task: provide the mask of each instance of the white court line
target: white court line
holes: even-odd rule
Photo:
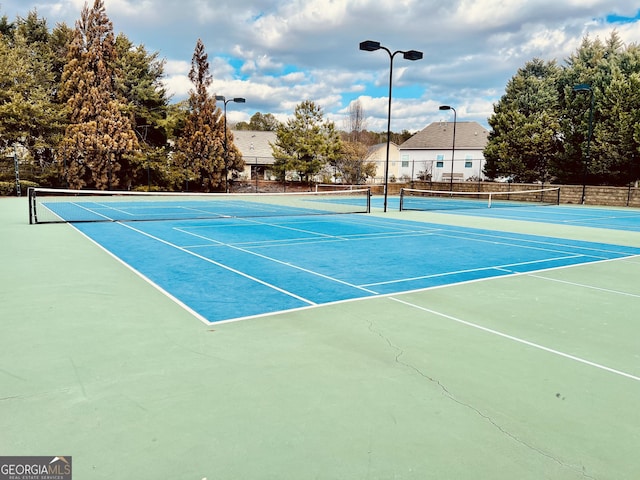
[[[207,325],[212,325],[210,321],[163,288],[146,276],[123,260],[85,233],[72,223],[67,223],[79,233],[99,248],[135,274],[141,278],[157,290],[165,295],[178,305],[184,309],[202,322]]]
[[[607,293],[610,293],[623,296],[628,296],[634,298],[640,298],[640,295],[632,293],[621,291],[604,288],[591,285],[557,279],[552,278],[534,274],[530,274],[529,276],[540,279],[559,283],[590,289]]]
[[[451,226],[438,225],[431,230],[433,235],[438,235],[451,238],[462,238],[470,241],[474,240],[487,243],[500,244],[499,240],[504,240],[516,243],[504,243],[508,245],[525,248],[532,248],[525,244],[539,245],[538,249],[546,251],[558,251],[556,248],[570,249],[569,253],[561,249],[559,253],[575,254],[576,250],[596,253],[592,257],[603,258],[597,254],[603,252],[627,256],[628,252],[621,252],[616,249],[617,245],[609,244],[601,244],[611,248],[610,249],[594,248],[584,245],[573,244],[571,239],[552,238],[556,241],[540,240],[539,238],[544,236],[537,234],[528,234],[524,233],[519,235],[530,238],[515,238],[511,236],[506,232],[493,231],[484,233],[477,228],[469,227],[470,231],[461,232],[457,227]],[[362,223],[378,226],[372,219],[368,219]],[[401,223],[397,223],[396,228],[406,228],[412,226]],[[577,242],[591,244],[600,242],[574,240]],[[557,240],[564,240],[570,243],[565,243]],[[388,226],[387,222],[380,225]],[[413,231],[422,231],[413,229]]]
[[[126,215],[130,216],[134,216],[136,214],[131,213],[131,212],[114,207],[111,204],[98,202],[91,202],[92,204],[97,205],[109,211],[113,211]],[[89,211],[91,211],[99,215],[99,213],[92,210]],[[106,217],[104,218],[110,218],[108,217],[104,216]]]
[[[587,256],[587,255],[596,258],[607,258],[596,253],[613,253],[617,255],[628,255],[623,252],[619,252],[615,250],[608,250],[600,248],[593,248],[580,245],[573,245],[569,243],[562,243],[542,241],[523,238],[516,238],[500,235],[469,233],[465,234],[453,231],[456,235],[451,234],[447,231],[437,234],[444,237],[468,240],[499,245],[503,245],[549,252]],[[472,238],[475,236],[489,237],[485,239]],[[589,254],[585,253],[580,254],[579,251],[594,252]],[[569,249],[569,251],[561,250],[558,248]],[[500,241],[492,240],[493,238],[500,239]],[[598,242],[588,242],[592,244]]]
[[[150,238],[164,244],[200,259],[236,274],[280,292],[286,295],[299,300],[309,305],[316,305],[316,303],[312,301],[257,278],[221,263],[215,261],[191,251],[167,241],[138,229],[135,228],[125,223],[115,222],[120,225]]]
[[[212,260],[191,251],[185,248],[141,231],[126,224],[118,222],[121,225],[155,240],[182,251],[188,254],[201,259],[237,274],[245,277],[291,296],[300,300],[309,306],[300,308],[304,309],[317,307],[316,303],[299,296],[251,276],[236,270],[228,266]],[[440,234],[446,234],[442,236],[447,236],[446,232],[452,230],[440,229],[432,229],[426,230],[422,231],[416,231],[408,235],[405,233],[397,236],[416,236]],[[181,302],[176,300],[181,305],[187,310],[203,321],[208,324],[215,324],[228,321],[234,321],[239,319],[220,320],[211,322],[203,318]],[[261,256],[270,260],[278,262],[290,267],[297,268],[293,265],[260,255],[250,251],[219,242],[217,242],[223,245],[229,246],[253,255]],[[324,276],[312,271],[307,270],[303,270],[313,274],[323,276],[323,277],[333,281],[337,281],[355,288],[359,288],[375,295],[377,292],[372,291],[360,288],[363,286],[352,285],[338,280],[331,277]],[[155,287],[166,294],[171,298],[175,300],[175,298],[164,290],[156,285],[151,281],[131,267],[129,267],[125,262],[120,262],[126,265],[132,270],[145,279]],[[547,242],[533,242],[532,240],[528,240],[529,242],[543,244],[541,245],[568,246],[560,244]],[[291,309],[278,312],[265,313],[264,315],[271,315],[284,312],[294,311],[296,310]],[[331,241],[332,236],[326,234],[323,234],[327,239],[317,241]],[[402,225],[403,229],[397,228],[401,231],[409,232],[412,230],[408,230],[406,225]],[[491,236],[486,234],[477,234],[477,236],[495,238],[495,235]],[[490,240],[484,239],[472,238],[476,241],[487,242]],[[383,234],[384,237],[393,236],[390,231]],[[284,227],[292,230],[307,231],[309,230],[297,229],[289,227]],[[199,236],[185,230],[183,233],[190,235]],[[408,292],[397,292],[388,295],[396,295]],[[202,235],[201,237],[209,241],[215,241]],[[264,314],[259,314],[255,316],[245,317],[248,318],[255,318]],[[344,240],[346,237],[336,237],[336,239]],[[475,281],[488,280],[486,279],[472,280]],[[509,238],[509,240],[518,240],[520,239]],[[457,234],[460,234],[461,232],[453,230]],[[419,289],[415,291],[421,291],[427,289]],[[251,223],[264,223],[254,221]],[[493,243],[500,244],[501,242],[494,242]],[[376,224],[372,220],[371,224]],[[522,245],[516,245],[517,246],[522,247]],[[531,274],[528,271],[527,274]],[[364,285],[365,288],[368,285]],[[539,249],[543,248],[537,247]]]
[[[379,293],[366,288],[343,281],[336,278],[313,271],[291,263],[282,261],[250,250],[215,240],[202,235],[193,233],[176,228],[176,230],[181,231],[186,234],[199,238],[209,240],[217,244],[270,261],[279,264],[331,281],[343,285],[372,294],[376,294]],[[201,258],[206,258],[195,254],[193,254]],[[187,252],[190,250],[188,250],[178,247]]]
[[[583,257],[583,255],[576,254],[578,255],[571,255],[560,257],[537,260],[501,265],[488,266],[474,269],[470,269],[448,272],[444,272],[436,274],[420,276],[367,284],[363,285],[364,287],[368,287],[412,281],[420,280],[430,278],[434,278],[465,273],[493,270],[503,270],[512,273],[518,273],[508,269],[510,267],[514,267],[539,263],[550,262]]]
[[[434,235],[434,233],[429,231],[403,234],[392,233],[360,234],[347,235],[340,237],[327,237],[323,238],[311,237],[306,237],[272,240],[261,240],[233,243],[221,243],[224,245],[242,246],[256,248],[262,248],[303,245],[324,244],[335,242],[374,240],[391,238],[392,239],[415,237],[422,237]],[[173,229],[189,235],[199,236],[199,234],[195,234],[186,229],[175,227]],[[201,238],[215,242],[219,242],[206,236],[202,235]],[[193,247],[206,247],[207,245],[198,244]]]
[[[76,202],[70,202],[71,204],[92,214],[102,217],[107,220],[112,221],[114,219],[110,217],[103,214],[99,213],[96,211],[86,207]],[[102,205],[94,202],[90,202],[95,204],[96,205]],[[114,210],[116,209],[111,209]],[[122,212],[125,213],[127,212]]]
[[[416,309],[435,315],[439,316],[458,323],[522,344],[565,358],[611,373],[640,382],[640,377],[615,369],[569,354],[526,340],[486,327],[440,312],[424,307],[393,297],[388,297],[389,299],[407,306]]]
[[[247,218],[242,220],[246,221],[244,222],[255,224],[274,227],[276,228],[309,234],[325,238],[328,238],[336,240],[344,240],[344,237],[340,236],[332,235],[305,229],[295,228],[287,225],[271,223]]]

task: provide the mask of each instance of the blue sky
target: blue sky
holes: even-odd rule
[[[310,99],[323,108],[326,117],[344,129],[350,102],[359,99],[367,119],[368,130],[386,131],[388,95],[389,57],[384,51],[361,52],[357,45],[364,40],[377,40],[392,51],[416,49],[424,52],[423,60],[411,62],[396,54],[394,64],[392,130],[418,131],[433,121],[452,120],[452,113],[438,111],[438,105],[447,104],[456,107],[458,121],[476,121],[485,126],[509,79],[528,61],[534,58],[562,61],[578,47],[584,35],[606,39],[615,28],[624,43],[640,43],[640,6],[636,1],[616,0],[425,0],[180,0],[103,0],[116,31],[166,60],[164,80],[175,101],[186,97],[191,86],[187,77],[194,48],[199,37],[205,45],[213,77],[212,94],[246,98],[246,104],[228,104],[229,122],[248,121],[254,112],[271,113],[281,120],[289,119],[298,103]],[[0,13],[12,20],[35,9],[53,27],[57,22],[75,26],[85,0],[0,0]]]

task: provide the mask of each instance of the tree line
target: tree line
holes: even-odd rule
[[[18,152],[30,179],[45,186],[110,189],[222,190],[245,166],[210,88],[212,81],[205,45],[197,40],[188,77],[193,84],[188,99],[173,104],[163,85],[164,59],[114,32],[102,0],[95,0],[91,7],[86,3],[74,28],[59,23],[51,30],[35,10],[10,22],[5,15],[0,20],[0,146],[5,160]],[[491,128],[485,152],[484,174],[491,178],[503,177],[522,182],[625,185],[640,179],[640,48],[634,44],[624,46],[615,31],[604,41],[587,37],[563,65],[539,59],[530,60],[510,79],[488,122]],[[273,174],[282,179],[294,176],[307,181],[328,170],[335,182],[362,183],[375,174],[375,165],[365,162],[369,146],[386,141],[386,133],[368,132],[361,104],[353,101],[343,130],[324,118],[321,107],[306,99],[297,105],[292,118],[280,123],[272,114],[256,112],[249,122],[238,123],[235,128],[275,131]],[[392,133],[391,141],[400,144],[411,136],[409,132]],[[9,171],[0,172],[0,181],[11,180]]]
[[[164,64],[157,53],[150,53],[142,46],[136,46],[123,34],[115,35],[102,0],[95,0],[91,8],[86,3],[73,29],[60,23],[50,32],[45,19],[33,12],[10,23],[5,15],[0,21],[0,146],[6,155],[20,151],[21,163],[26,164],[33,180],[41,185],[76,188],[117,189],[152,188],[213,191],[221,189],[226,180],[225,174],[241,171],[244,165],[228,131],[226,137],[220,109],[207,89],[212,81],[204,45],[198,40],[193,56],[189,77],[193,84],[187,100],[172,105],[162,83]]]
[[[74,27],[59,23],[51,30],[35,10],[11,22],[5,15],[0,20],[0,147],[6,160],[19,152],[23,175],[38,184],[57,187],[111,189],[156,189],[216,191],[225,188],[229,178],[237,176],[244,166],[241,153],[234,144],[231,130],[225,131],[224,118],[210,90],[212,77],[204,44],[198,39],[194,52],[189,77],[193,85],[187,100],[173,103],[162,83],[164,63],[157,52],[148,52],[143,45],[135,45],[122,33],[115,35],[102,0],[94,0],[93,5],[85,4]],[[360,183],[373,174],[370,166],[364,165],[365,141],[376,143],[380,136],[362,129],[357,141],[337,132],[334,124],[324,120],[321,108],[309,100],[297,106],[292,121],[281,123],[271,114],[256,113],[249,124],[239,123],[238,129],[275,130],[278,139],[273,148],[275,158],[274,173],[284,179],[291,171],[308,180],[328,165],[345,181]],[[10,169],[0,170],[0,182],[12,180]]]
[[[505,177],[518,182],[553,182],[567,184],[611,185],[618,186],[628,185],[640,179],[640,48],[637,44],[624,45],[614,30],[606,40],[584,38],[575,52],[560,66],[554,61],[530,60],[508,82],[504,95],[494,106],[494,114],[488,119],[491,129],[484,153],[486,161],[485,172],[490,178]]]

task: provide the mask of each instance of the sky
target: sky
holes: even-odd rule
[[[208,56],[213,82],[210,93],[228,98],[243,97],[247,103],[227,103],[228,122],[248,121],[255,112],[270,113],[283,122],[292,117],[296,105],[309,99],[322,108],[325,118],[334,122],[339,129],[347,129],[349,105],[358,99],[365,115],[368,131],[387,131],[390,55],[383,50],[372,52],[358,50],[363,40],[376,40],[392,52],[411,50],[423,51],[423,60],[408,61],[400,53],[393,57],[391,130],[416,132],[436,121],[454,121],[453,110],[439,111],[440,104],[454,107],[457,121],[476,121],[488,129],[488,118],[517,70],[532,59],[555,60],[561,65],[579,46],[584,37],[607,39],[615,29],[624,44],[640,43],[640,8],[637,0],[437,0],[104,0],[105,8],[116,33],[124,33],[135,45],[140,45],[166,62],[164,82],[174,103],[187,97],[193,86],[187,78],[196,42],[201,38]],[[86,0],[0,0],[0,14],[14,20],[35,10],[51,29],[59,22],[74,27]]]

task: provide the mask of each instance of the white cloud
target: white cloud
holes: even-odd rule
[[[182,74],[187,75],[191,67],[191,63],[183,60],[167,60],[165,64],[164,70],[167,75],[171,75]]]
[[[385,52],[360,52],[357,43],[367,39],[378,40],[391,49],[416,49],[424,52],[424,60],[409,63],[397,55],[394,64],[393,130],[418,130],[443,116],[436,108],[442,103],[456,105],[460,120],[477,120],[485,125],[493,103],[499,99],[507,82],[521,66],[534,57],[561,62],[577,48],[585,34],[606,39],[615,27],[624,43],[640,42],[639,22],[607,24],[606,17],[613,14],[635,18],[639,7],[634,0],[466,0],[218,0],[105,0],[105,8],[117,31],[167,59],[165,84],[176,100],[185,97],[192,86],[187,77],[197,38],[202,39],[208,52],[216,93],[247,98],[246,105],[234,105],[230,118],[250,117],[255,111],[274,114],[279,119],[287,118],[301,101],[308,99],[317,102],[336,123],[344,116],[348,103],[359,96],[371,129],[386,131],[389,59]],[[39,0],[31,7],[25,7],[24,0],[3,0],[0,12],[12,19],[33,9],[47,19],[50,27],[61,21],[73,26],[86,0]]]

